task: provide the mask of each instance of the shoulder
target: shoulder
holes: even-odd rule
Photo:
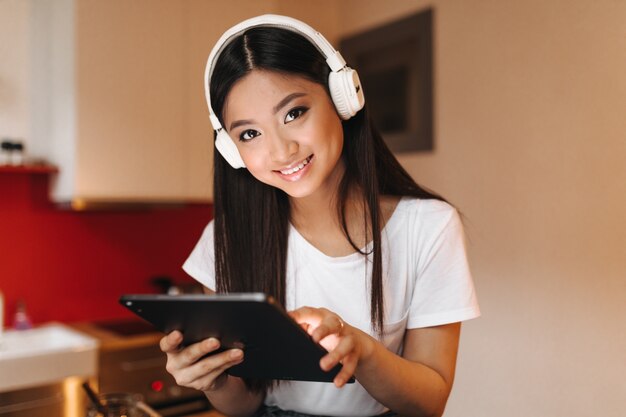
[[[202,234],[204,236],[208,236],[212,237],[214,232],[214,220],[211,220],[205,227]]]
[[[403,197],[398,203],[386,229],[389,236],[393,236],[401,241],[412,242],[420,247],[431,245],[444,235],[449,236],[460,236],[464,235],[463,226],[456,208],[447,202],[433,199],[421,199],[410,197]]]
[[[214,245],[213,236],[213,221],[210,221],[204,229],[200,238],[187,259],[183,264],[183,268],[187,273],[206,287],[210,289],[215,289],[214,257],[213,252]]]
[[[433,199],[421,199],[410,197],[403,197],[398,203],[396,209],[398,216],[407,220],[411,220],[432,225],[440,223],[447,223],[452,220],[458,218],[458,212],[456,208],[450,204],[444,201]]]

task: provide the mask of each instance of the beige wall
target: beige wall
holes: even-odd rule
[[[280,12],[304,19],[333,39],[429,6],[435,9],[435,104],[436,152],[429,154],[404,155],[400,159],[418,181],[443,193],[465,213],[471,260],[484,317],[465,324],[456,384],[446,417],[552,417],[623,416],[626,405],[626,358],[626,192],[626,58],[626,1],[486,1],[399,1],[329,0],[318,2],[189,0],[186,14],[189,43],[185,58],[191,71],[184,94],[188,135],[200,141],[210,135],[202,91],[198,85],[210,47],[225,28],[244,18],[263,12]],[[0,65],[0,134],[28,134],[28,84],[21,69],[28,67],[27,56],[8,48],[12,55]],[[28,32],[18,23],[28,15],[28,6],[18,0],[0,0],[0,36],[14,38],[12,45],[26,45]],[[202,168],[203,155],[189,162],[190,176]]]
[[[464,212],[470,243],[470,255],[484,317],[464,325],[457,382],[447,410],[446,417],[623,416],[626,411],[626,147],[626,2],[612,1],[402,1],[370,1],[340,0],[340,21],[347,34],[431,5],[435,11],[435,100],[436,152],[429,154],[406,155],[400,158],[417,180],[443,193]]]
[[[21,0],[0,0],[0,137],[24,138],[27,145],[30,134],[30,76],[29,71],[25,71],[30,65],[29,44],[30,40],[29,29],[30,2]]]

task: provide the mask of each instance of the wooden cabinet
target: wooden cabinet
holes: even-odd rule
[[[33,70],[33,152],[59,167],[59,175],[52,189],[52,199],[61,202],[72,202],[77,206],[93,203],[133,203],[207,201],[211,199],[212,132],[204,102],[202,86],[203,62],[215,40],[210,33],[204,43],[189,38],[198,34],[189,28],[194,18],[193,2],[135,0],[131,2],[125,1],[58,0],[53,2],[33,2],[32,24]]]

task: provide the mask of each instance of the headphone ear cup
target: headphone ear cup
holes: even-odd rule
[[[331,97],[339,115],[343,120],[347,120],[354,116],[357,112],[363,108],[365,102],[362,87],[357,72],[349,67],[345,67],[337,72],[331,72],[329,75],[329,88]]]
[[[222,128],[217,131],[217,136],[215,142],[215,146],[222,156],[234,169],[245,168],[245,164],[242,159],[235,144],[230,137],[226,131]]]

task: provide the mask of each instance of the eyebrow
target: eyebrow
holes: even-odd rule
[[[281,109],[295,99],[306,95],[306,93],[298,92],[288,95],[273,107],[273,113],[275,114]],[[232,130],[237,127],[248,124],[252,124],[253,120],[246,119],[244,120],[238,120],[231,123],[229,130]]]
[[[304,93],[300,92],[298,93],[293,93],[287,96],[280,101],[273,109],[273,113],[276,114],[279,110],[285,106],[290,102],[295,99],[307,95]]]

